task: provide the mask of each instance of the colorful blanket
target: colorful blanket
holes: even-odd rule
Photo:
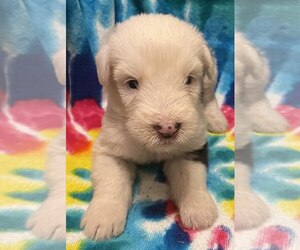
[[[20,101],[8,110],[17,122],[33,130],[35,134],[30,135],[19,129],[20,127],[12,125],[5,114],[0,113],[0,129],[2,134],[0,137],[0,162],[1,166],[0,171],[0,249],[7,250],[13,250],[56,249],[61,250],[65,249],[65,241],[42,240],[33,235],[26,227],[26,223],[28,219],[38,208],[47,196],[47,187],[43,177],[46,159],[46,151],[49,140],[55,137],[63,124],[64,110],[50,100],[35,99],[27,101]]]
[[[233,25],[233,1],[139,1],[73,0],[68,2],[67,11],[68,49],[70,100],[67,129],[67,249],[74,249],[196,249],[233,249],[233,199],[234,195],[233,180],[234,176],[233,129]],[[201,231],[189,230],[183,227],[180,221],[175,204],[168,197],[168,187],[160,164],[143,166],[139,168],[134,186],[134,194],[133,203],[128,215],[126,227],[124,233],[118,237],[110,240],[99,242],[86,239],[79,226],[81,218],[92,197],[92,188],[90,180],[91,158],[91,152],[93,141],[101,131],[101,119],[104,113],[103,102],[101,95],[102,91],[97,79],[96,70],[94,59],[101,45],[103,36],[113,25],[141,12],[150,13],[168,13],[192,23],[202,31],[217,57],[219,73],[217,95],[223,111],[229,120],[230,126],[226,134],[218,135],[210,134],[208,139],[209,153],[208,187],[218,205],[219,218],[211,228]]]

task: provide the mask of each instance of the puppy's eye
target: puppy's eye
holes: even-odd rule
[[[192,83],[193,79],[193,77],[192,76],[188,76],[185,82],[186,85],[190,85]]]
[[[132,89],[137,89],[139,85],[138,81],[136,80],[131,80],[127,81],[128,86]]]

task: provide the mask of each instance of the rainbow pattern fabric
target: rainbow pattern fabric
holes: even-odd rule
[[[64,110],[50,100],[42,99],[37,99],[33,100],[20,101],[10,108],[9,112],[13,116],[14,120],[32,129],[37,134],[33,135],[29,135],[21,131],[19,127],[12,125],[4,114],[0,112],[0,130],[6,133],[0,138],[0,165],[1,163],[0,173],[0,249],[7,250],[15,250],[56,249],[60,250],[65,249],[65,241],[42,240],[34,236],[26,227],[26,222],[30,215],[35,212],[47,196],[47,187],[43,177],[46,160],[46,150],[49,140],[55,137],[63,124]]]

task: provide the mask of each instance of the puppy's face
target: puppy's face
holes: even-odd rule
[[[145,16],[148,21],[140,20],[145,22],[144,30],[149,27],[148,33],[135,27],[140,22],[132,22],[137,20],[129,20],[130,24],[125,23],[119,26],[109,41],[106,51],[102,56],[106,53],[109,58],[109,65],[102,65],[109,72],[107,76],[109,87],[107,86],[109,98],[114,99],[112,104],[109,99],[109,105],[119,105],[124,117],[124,122],[127,130],[133,138],[149,150],[153,151],[168,152],[175,150],[182,150],[192,142],[198,144],[202,142],[206,129],[206,120],[203,114],[202,96],[204,92],[205,63],[201,58],[201,50],[204,46],[203,41],[192,27],[174,18],[162,20],[162,24],[175,22],[178,31],[185,33],[186,39],[177,37],[165,30],[153,29],[153,23],[149,24],[152,20]]]
[[[180,52],[161,46],[155,47],[149,46],[148,51],[142,50],[138,57],[128,54],[127,59],[115,65],[113,76],[127,119],[125,122],[128,130],[133,137],[149,149],[166,149],[181,144],[187,144],[201,129],[205,123],[205,119],[201,115],[201,86],[199,83],[202,72],[202,66],[196,58],[187,58]],[[162,54],[164,55],[159,59]]]

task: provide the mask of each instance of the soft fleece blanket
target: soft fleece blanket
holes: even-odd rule
[[[53,1],[25,0],[5,0],[0,2],[0,89],[0,250],[41,250],[54,249],[61,250],[65,249],[65,241],[42,240],[33,235],[26,227],[26,221],[37,209],[47,196],[47,187],[43,177],[46,161],[46,150],[49,141],[56,136],[63,124],[65,113],[63,106],[64,87],[59,84],[56,78],[53,66],[50,60],[53,54],[64,46],[64,37],[63,31],[65,27],[65,6],[64,1],[57,0]],[[54,29],[60,28],[59,32]]]
[[[70,0],[67,7],[68,52],[69,64],[69,100],[67,133],[67,249],[74,249],[171,249],[204,249],[217,250],[233,249],[233,199],[234,195],[233,180],[234,176],[233,125],[233,1],[140,1]],[[215,224],[209,229],[200,231],[189,230],[183,227],[174,204],[168,197],[168,187],[160,165],[156,164],[140,167],[135,181],[133,203],[128,215],[126,228],[123,234],[116,238],[110,240],[99,242],[86,239],[79,226],[81,218],[92,197],[92,188],[90,180],[91,158],[92,145],[95,138],[101,131],[101,119],[104,113],[101,91],[97,78],[94,58],[100,48],[103,35],[115,24],[141,12],[169,13],[194,24],[203,32],[210,45],[213,49],[218,61],[219,81],[217,92],[222,108],[230,123],[228,133],[221,135],[210,134],[208,142],[209,148],[209,154],[208,187],[218,205],[219,217]]]

